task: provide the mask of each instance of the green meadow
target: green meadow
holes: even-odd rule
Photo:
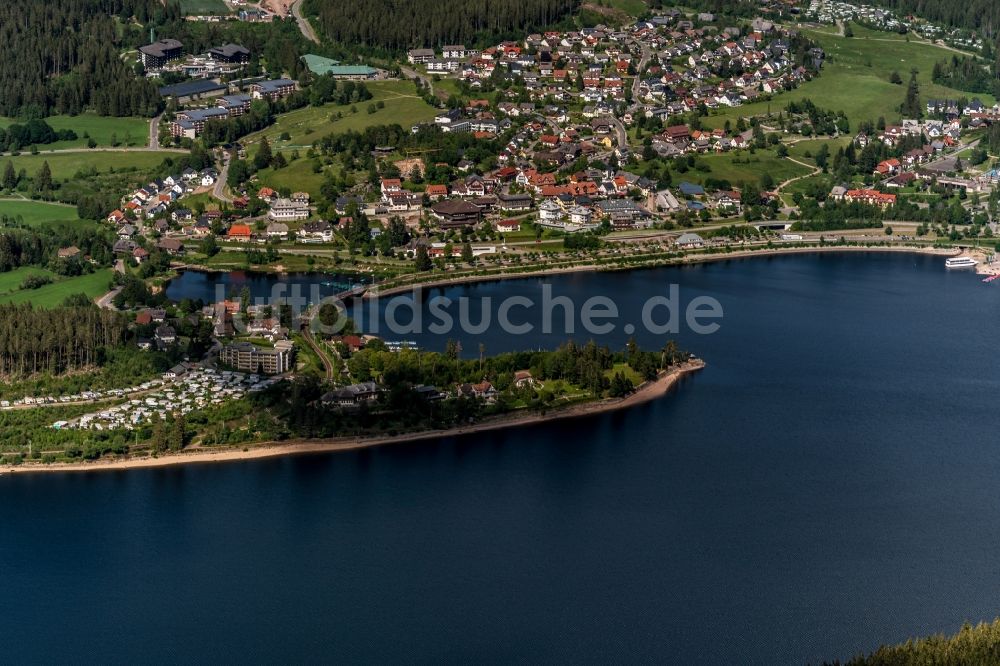
[[[43,152],[36,155],[26,154],[0,157],[0,169],[4,166],[8,160],[12,161],[16,170],[25,169],[29,177],[34,177],[44,162],[48,162],[53,178],[59,180],[71,178],[79,172],[87,172],[108,173],[113,171],[150,170],[159,166],[169,154],[155,151],[95,151],[90,152],[56,153],[47,154]]]
[[[79,220],[76,207],[46,202],[9,198],[0,200],[0,215],[11,217],[21,216],[25,225],[36,226],[54,222],[70,222]]]
[[[323,173],[313,173],[312,160],[301,156],[300,159],[292,161],[285,167],[277,170],[272,168],[265,169],[258,172],[258,179],[262,185],[266,185],[275,189],[287,188],[292,191],[306,191],[313,197],[319,197],[324,177]]]
[[[328,134],[362,130],[372,126],[398,124],[406,127],[433,119],[439,111],[416,96],[413,84],[407,81],[378,81],[365,84],[373,94],[373,99],[351,105],[338,105],[330,104],[319,107],[310,106],[280,115],[274,125],[267,129],[249,136],[244,142],[248,145],[259,143],[261,136],[266,136],[274,150],[302,149],[311,146],[314,141]],[[384,107],[373,113],[366,112],[369,106],[380,101],[384,103]],[[278,140],[285,133],[289,133],[289,140]],[[336,118],[337,113],[341,114],[340,119]]]
[[[727,180],[736,188],[742,183],[759,183],[761,176],[765,173],[770,174],[776,184],[785,180],[810,173],[809,169],[799,164],[779,157],[772,151],[763,151],[759,150],[752,154],[746,150],[736,153],[711,154],[698,157],[698,162],[709,167],[709,172],[693,168],[683,173],[672,171],[674,186],[683,181],[704,184],[708,179]]]
[[[225,15],[232,12],[223,0],[180,0],[180,7],[183,13],[187,15]]]
[[[47,308],[58,307],[70,295],[84,292],[89,298],[94,299],[106,293],[112,277],[112,269],[102,269],[91,274],[68,278],[59,278],[43,270],[29,267],[19,269],[0,275],[0,302],[21,303],[29,302],[38,307]],[[23,290],[18,288],[23,279],[32,274],[47,274],[57,281],[37,289]]]
[[[929,98],[973,97],[972,94],[932,83],[931,74],[936,61],[952,58],[952,52],[924,41],[883,33],[855,30],[855,38],[846,38],[818,30],[803,30],[826,50],[828,58],[819,76],[792,91],[774,96],[771,100],[720,110],[703,121],[709,127],[721,127],[727,120],[783,111],[788,102],[808,98],[821,108],[846,112],[853,130],[861,120],[877,120],[881,115],[890,123],[900,120],[899,107],[903,100],[911,69],[916,68],[922,104]],[[891,84],[888,79],[893,71],[898,71],[904,81],[903,85]],[[994,104],[994,98],[988,95],[978,95],[986,104]]]
[[[100,147],[111,147],[115,139],[122,146],[143,146],[148,143],[149,119],[134,117],[107,117],[89,113],[75,116],[58,115],[45,118],[46,122],[55,130],[71,129],[76,132],[78,139],[70,141],[61,141],[39,147],[39,150],[50,150],[87,147],[88,138],[83,135],[88,134]],[[14,118],[0,117],[0,127],[6,127],[14,123],[25,122]]]

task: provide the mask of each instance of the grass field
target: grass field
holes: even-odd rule
[[[76,207],[45,202],[19,199],[0,199],[0,215],[11,217],[21,216],[25,224],[33,226],[45,224],[50,222],[73,221],[79,221]]]
[[[643,0],[601,0],[598,4],[610,7],[616,9],[634,17],[644,14],[648,9],[646,2]]]
[[[831,158],[836,153],[839,148],[847,146],[853,139],[851,136],[845,136],[834,139],[824,139],[804,140],[788,145],[788,155],[798,160],[813,164],[816,162],[812,158],[820,149],[822,145],[827,145]],[[807,152],[810,157],[805,157]]]
[[[183,13],[187,15],[223,15],[231,13],[229,9],[223,0],[180,0],[180,7]]]
[[[57,153],[32,155],[28,154],[0,157],[0,166],[5,165],[8,160],[12,161],[16,170],[25,169],[29,177],[34,177],[44,162],[48,162],[53,178],[57,180],[72,178],[76,173],[94,171],[104,173],[112,171],[124,171],[132,169],[149,170],[159,166],[169,154],[155,151],[96,151],[92,152]]]
[[[244,142],[248,145],[259,143],[261,136],[266,136],[275,150],[289,150],[293,148],[307,148],[316,140],[328,134],[344,132],[352,130],[359,131],[371,126],[397,124],[407,128],[416,123],[432,120],[439,111],[416,96],[413,84],[407,81],[379,81],[366,84],[374,98],[355,104],[356,112],[351,112],[352,105],[325,105],[321,107],[305,107],[280,116],[275,124],[266,130],[249,136]],[[385,107],[372,114],[367,113],[368,106],[383,101]],[[290,139],[283,141],[277,139],[287,131]],[[339,120],[332,117],[339,112],[344,115]]]
[[[319,197],[321,188],[324,178],[323,173],[314,173],[312,167],[312,160],[302,157],[299,159],[291,162],[284,168],[277,170],[269,168],[258,172],[258,178],[261,184],[277,189],[286,187],[294,191],[306,191],[313,197]]]
[[[709,166],[711,170],[707,172],[691,169],[684,173],[673,172],[673,178],[675,186],[682,181],[703,184],[707,179],[727,180],[735,187],[747,182],[759,183],[762,174],[769,173],[776,183],[809,173],[809,169],[793,162],[777,157],[773,151],[756,151],[755,155],[744,151],[738,154],[716,154],[698,157],[698,161]]]
[[[30,276],[46,276],[54,280],[58,279],[57,275],[43,268],[31,267],[21,267],[1,274],[0,272],[0,300],[4,296],[8,295],[19,290],[20,286],[24,279]]]
[[[59,142],[39,146],[39,150],[46,150],[87,147],[86,132],[101,147],[111,147],[113,137],[124,146],[128,143],[133,146],[145,146],[148,142],[149,119],[134,117],[106,117],[87,113],[76,116],[57,115],[44,119],[54,130],[71,129],[79,136],[76,140]],[[6,117],[0,117],[0,128],[22,121]]]
[[[0,293],[0,302],[22,303],[29,302],[36,306],[44,308],[58,307],[71,294],[84,293],[91,299],[97,298],[107,292],[112,275],[112,269],[103,269],[91,274],[69,278],[63,278],[53,283],[34,290],[17,290],[12,293]],[[16,289],[25,276],[35,272],[46,273],[40,269],[27,268],[12,272],[26,271],[12,285],[5,280],[10,273],[0,276],[0,292],[4,292],[3,288],[6,284],[8,292],[11,288]]]
[[[770,100],[722,110],[704,121],[710,127],[720,127],[728,120],[784,110],[789,101],[808,98],[822,108],[847,113],[853,131],[861,120],[876,120],[882,115],[890,124],[900,119],[898,108],[905,95],[910,69],[917,68],[922,103],[931,98],[945,98],[972,97],[972,94],[933,84],[931,78],[934,62],[952,57],[952,52],[923,41],[899,39],[897,35],[845,38],[819,31],[803,31],[815,40],[827,51],[828,60],[819,76],[792,91],[778,95]],[[898,71],[904,80],[903,86],[888,83],[891,71]],[[978,95],[986,104],[993,104],[994,98],[988,95]],[[884,35],[866,30],[863,34]]]

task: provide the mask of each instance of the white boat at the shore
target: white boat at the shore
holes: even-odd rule
[[[946,268],[968,268],[977,266],[978,262],[970,257],[956,257],[952,258],[947,258],[945,264]]]

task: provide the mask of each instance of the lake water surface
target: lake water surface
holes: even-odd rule
[[[1000,285],[983,285],[970,273],[946,272],[941,258],[898,254],[828,254],[754,259],[628,273],[568,275],[552,278],[553,292],[578,298],[605,293],[631,322],[645,298],[676,282],[685,296],[714,296],[726,309],[721,331],[709,337],[681,333],[680,344],[706,359],[708,367],[662,399],[622,412],[544,426],[362,451],[222,465],[107,473],[0,477],[0,635],[7,661],[536,662],[813,663],[1000,615],[1000,378],[995,335],[1000,328]],[[565,334],[506,335],[460,336],[466,351],[555,346]],[[537,294],[543,281],[528,279],[446,289],[451,298]],[[201,297],[187,274],[170,285],[171,296]],[[441,336],[413,335],[423,348],[444,349]],[[628,336],[618,330],[602,341],[620,346]],[[640,344],[661,345],[662,337],[638,334]]]

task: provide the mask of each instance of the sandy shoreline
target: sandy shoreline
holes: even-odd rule
[[[155,457],[88,462],[47,464],[28,462],[21,465],[0,467],[0,475],[72,472],[108,471],[176,466],[174,465],[221,463],[308,454],[326,453],[460,436],[483,432],[541,424],[626,409],[661,397],[684,377],[705,367],[705,363],[698,358],[688,362],[661,374],[657,379],[643,384],[631,395],[620,399],[610,399],[571,406],[544,414],[537,413],[504,415],[470,426],[400,435],[365,438],[342,438],[318,440],[293,440],[284,442],[253,444],[246,449],[192,450]]]
[[[663,267],[671,267],[723,261],[730,259],[802,254],[845,252],[863,252],[874,253],[885,252],[933,255],[947,257],[961,255],[961,250],[949,248],[890,246],[859,246],[818,245],[801,247],[781,247],[752,250],[736,250],[726,253],[717,253],[688,255],[680,259],[646,266],[626,265],[619,266],[587,264],[525,272],[448,277],[383,289],[369,290],[364,298],[379,298],[408,293],[416,289],[434,289],[460,285],[516,279],[530,279],[555,275],[588,272],[608,272]]]

